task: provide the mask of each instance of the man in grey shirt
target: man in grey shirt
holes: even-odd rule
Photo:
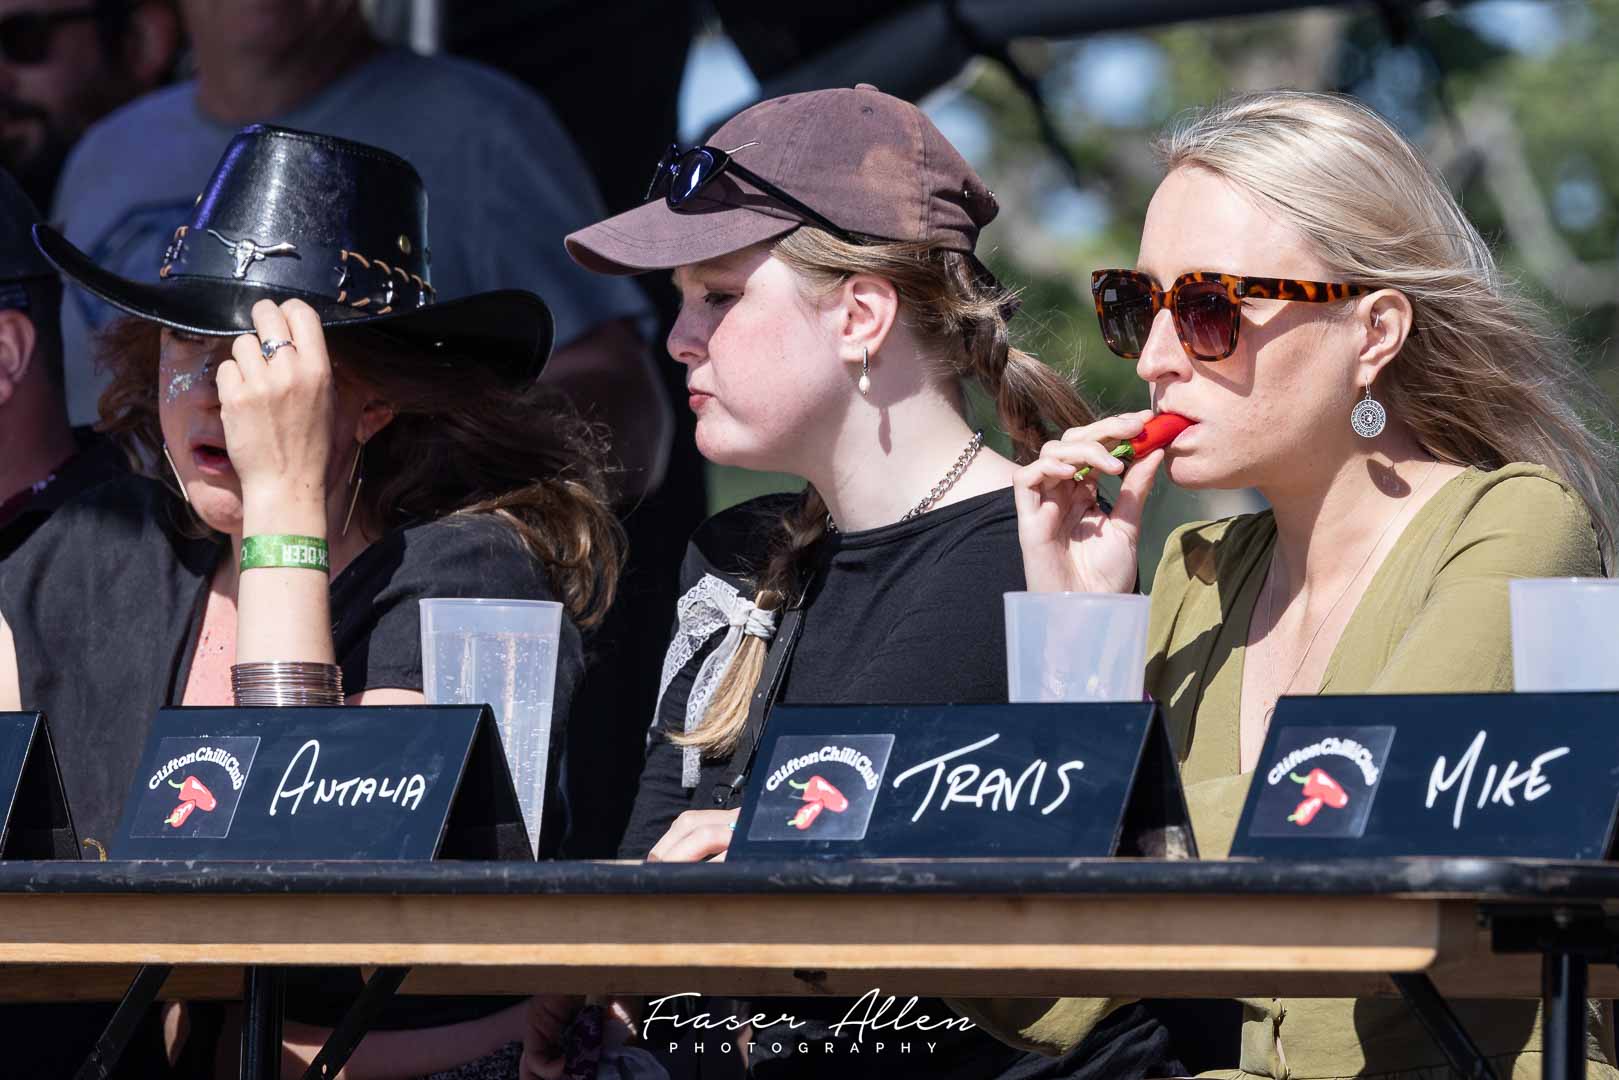
[[[165,245],[187,213],[234,131],[258,120],[368,142],[399,154],[418,168],[429,194],[432,280],[440,300],[496,288],[524,288],[542,295],[556,319],[556,350],[544,377],[569,394],[582,411],[612,428],[626,496],[645,494],[659,483],[672,435],[672,413],[644,339],[652,321],[650,307],[636,286],[587,274],[571,263],[561,237],[604,215],[599,196],[573,144],[539,96],[495,71],[460,59],[387,49],[374,39],[356,0],[324,5],[181,2],[195,51],[198,78],[142,97],[91,128],[69,158],[51,214],[69,239],[107,268],[135,279],[155,280]],[[106,376],[94,368],[94,334],[113,320],[113,310],[75,287],[63,300],[63,329],[69,411],[76,422],[91,420]]]

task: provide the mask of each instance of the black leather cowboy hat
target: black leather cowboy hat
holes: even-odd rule
[[[130,314],[194,334],[222,336],[254,331],[250,310],[258,300],[300,298],[313,306],[330,332],[370,331],[405,341],[424,351],[488,364],[515,381],[533,379],[549,356],[554,331],[550,314],[540,297],[522,290],[494,291],[436,303],[430,282],[426,192],[417,171],[404,159],[380,149],[347,140],[266,125],[252,125],[236,134],[196,203],[190,221],[176,230],[153,282],[131,281],[103,269],[48,225],[34,226],[35,244],[57,269],[93,294]]]

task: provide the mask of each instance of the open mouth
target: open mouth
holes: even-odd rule
[[[226,473],[232,470],[231,462],[227,451],[223,446],[215,444],[200,443],[193,446],[193,460],[201,472],[212,474]]]

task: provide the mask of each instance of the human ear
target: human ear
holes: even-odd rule
[[[898,318],[900,301],[897,289],[891,281],[876,275],[856,274],[845,281],[838,295],[839,336],[839,353],[844,362],[854,364],[874,362]]]
[[[1414,310],[1409,298],[1395,289],[1380,289],[1360,299],[1356,306],[1353,317],[1361,335],[1361,346],[1357,361],[1359,386],[1370,386],[1390,362],[1397,356],[1412,333],[1414,322]]]

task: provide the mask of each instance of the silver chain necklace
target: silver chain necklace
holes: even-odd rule
[[[1439,463],[1436,458],[1424,473],[1423,479],[1400,506],[1381,532],[1355,572],[1333,602],[1306,643],[1304,652],[1286,684],[1263,713],[1262,727],[1267,730],[1281,696],[1285,696],[1292,687],[1309,657],[1317,640],[1338,606],[1357,581],[1389,533],[1411,504],[1410,500],[1426,487],[1428,481]],[[1276,617],[1274,606],[1276,588],[1269,588],[1266,599],[1267,635],[1276,628]],[[1271,585],[1268,576],[1262,588]]]
[[[982,447],[984,436],[983,430],[975,432],[967,445],[947,473],[919,503],[900,518],[898,522],[905,522],[927,511],[957,482],[971,464]],[[836,533],[840,531],[829,513],[827,519],[827,527],[830,532]]]

